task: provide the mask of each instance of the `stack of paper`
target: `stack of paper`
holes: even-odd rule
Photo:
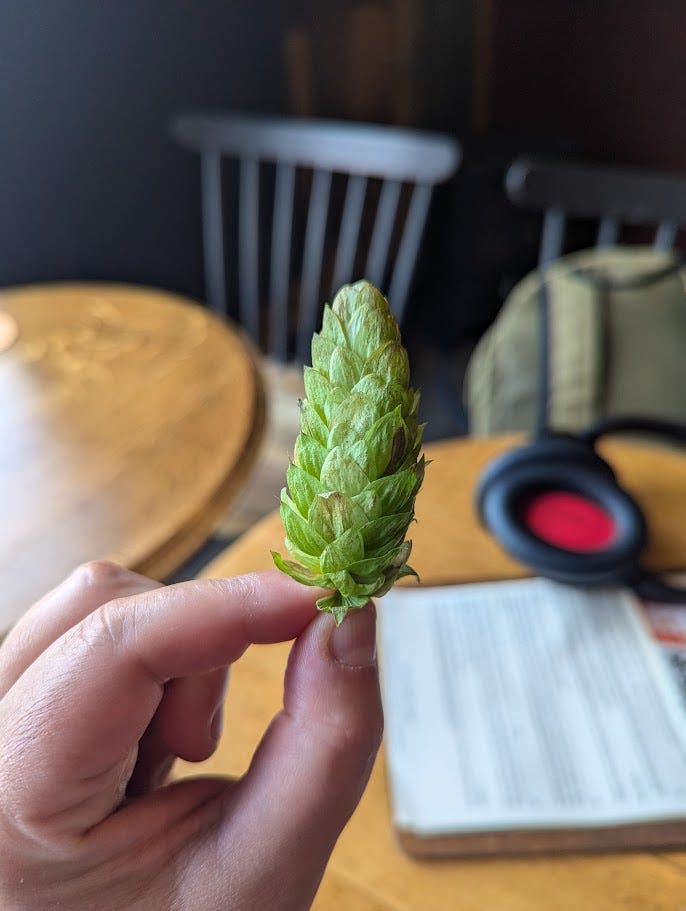
[[[384,598],[379,608],[382,680],[386,718],[386,743],[395,823],[399,830],[423,838],[464,833],[609,827],[686,818],[686,703],[677,679],[652,634],[644,608],[630,594],[619,591],[584,591],[536,579],[511,582],[436,588],[395,589]]]

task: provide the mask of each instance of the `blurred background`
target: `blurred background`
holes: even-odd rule
[[[679,172],[686,170],[686,84],[682,77],[686,8],[676,0],[650,4],[634,0],[481,0],[333,0],[329,3],[232,0],[94,3],[83,0],[24,0],[0,9],[0,121],[4,138],[0,152],[0,285],[73,278],[133,282],[204,298],[198,161],[170,139],[171,116],[182,110],[239,110],[386,123],[442,131],[458,136],[466,155],[456,178],[436,194],[414,286],[421,287],[421,307],[409,306],[405,333],[421,373],[424,342],[448,352],[456,373],[438,391],[429,433],[437,437],[463,430],[458,388],[466,349],[489,326],[512,284],[536,264],[541,219],[511,206],[502,190],[505,167],[519,154],[564,155]]]

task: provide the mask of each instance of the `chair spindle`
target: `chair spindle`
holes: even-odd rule
[[[338,241],[333,278],[332,296],[352,276],[354,267],[359,234],[367,187],[367,178],[360,175],[352,175],[348,180]]]
[[[298,319],[298,330],[296,342],[296,353],[299,360],[304,363],[309,357],[309,348],[312,332],[318,328],[315,324],[319,307],[319,295],[321,279],[321,273],[331,180],[330,171],[315,170],[312,177],[304,246],[301,292]]]
[[[666,250],[670,249],[675,245],[678,231],[678,224],[674,221],[663,220],[658,224],[654,239],[654,248],[660,250]]]
[[[226,314],[226,282],[223,221],[221,154],[206,152],[201,157],[201,187],[203,234],[204,264],[206,282],[205,295],[212,311],[222,316]]]
[[[365,277],[378,287],[383,287],[389,249],[399,201],[402,183],[396,180],[385,180],[382,186],[365,271]]]
[[[552,207],[545,212],[539,258],[539,266],[543,266],[560,256],[563,248],[566,218],[564,210],[558,207]]]
[[[620,227],[620,221],[617,216],[606,215],[600,220],[596,239],[596,247],[601,248],[614,246],[618,242]]]
[[[407,300],[422,237],[428,214],[433,188],[428,184],[416,184],[413,190],[395,262],[389,289],[389,300],[397,320],[401,322],[404,316]]]
[[[259,265],[259,225],[258,221],[259,201],[259,161],[252,159],[242,159],[240,163],[239,217],[239,260],[238,264],[239,286],[239,313],[241,322],[256,343],[260,344],[259,281],[258,271]]]
[[[296,166],[288,164],[278,164],[276,172],[272,237],[269,304],[270,308],[269,335],[267,350],[269,354],[282,361],[286,360],[288,354],[290,269],[292,222]]]

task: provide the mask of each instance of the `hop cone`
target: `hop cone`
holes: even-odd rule
[[[408,356],[401,344],[398,325],[385,298],[370,283],[362,281],[339,290],[331,307],[325,305],[321,332],[312,337],[312,366],[304,369],[306,397],[301,403],[301,432],[296,441],[294,458],[287,471],[287,487],[282,490],[280,511],[286,535],[285,546],[298,563],[272,553],[277,567],[301,583],[333,590],[331,594],[316,601],[319,608],[331,612],[339,624],[350,609],[362,607],[371,596],[383,596],[400,576],[416,574],[407,564],[412,543],[403,539],[414,514],[414,501],[424,475],[424,457],[418,460],[423,431],[417,420],[419,394],[409,386]]]

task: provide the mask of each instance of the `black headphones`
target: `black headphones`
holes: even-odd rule
[[[686,425],[666,420],[630,417],[607,419],[578,434],[555,433],[548,428],[548,294],[545,280],[541,287],[541,388],[537,434],[532,442],[498,457],[486,467],[478,482],[476,497],[480,519],[510,555],[539,574],[560,582],[585,587],[608,585],[628,585],[645,599],[670,603],[686,603],[686,589],[674,588],[648,572],[639,562],[646,541],[647,529],[643,513],[631,496],[620,486],[610,465],[596,452],[596,441],[605,435],[625,432],[649,434],[686,444]],[[651,278],[666,274],[663,268]],[[639,283],[648,283],[643,275]]]

